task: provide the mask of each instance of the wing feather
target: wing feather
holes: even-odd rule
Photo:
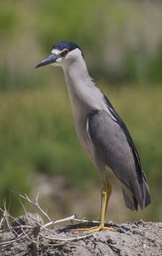
[[[140,160],[136,149],[128,130],[122,121],[112,107],[110,113],[103,110],[93,110],[89,115],[87,121],[88,133],[90,138],[96,149],[96,153],[101,160],[104,164],[109,166],[114,173],[124,186],[131,192],[133,196],[133,200],[137,201],[141,208],[145,207],[146,205],[150,203],[150,199],[146,200],[148,197],[148,189],[146,181],[143,172],[141,168]],[[127,207],[131,204],[127,203]],[[134,208],[138,208],[135,205]],[[113,118],[110,116],[113,115]]]

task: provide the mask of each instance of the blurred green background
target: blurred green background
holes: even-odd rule
[[[152,204],[143,211],[133,212],[125,208],[122,197],[120,187],[113,180],[113,194],[110,202],[108,218],[116,222],[140,219],[158,221],[162,220],[162,205],[161,201],[162,189],[162,62],[162,1],[117,1],[95,0],[85,1],[45,0],[25,1],[19,0],[11,1],[1,0],[0,5],[0,110],[0,206],[6,200],[10,213],[15,215],[20,214],[23,210],[17,196],[13,191],[29,195],[34,199],[40,192],[40,204],[44,209],[48,208],[49,214],[55,218],[77,213],[79,217],[84,217],[98,219],[100,204],[100,183],[98,174],[79,144],[74,130],[72,116],[62,71],[49,67],[37,70],[33,69],[50,51],[53,44],[62,40],[76,41],[83,50],[90,73],[98,85],[106,94],[128,127],[140,154],[143,167],[147,175],[152,195]]]

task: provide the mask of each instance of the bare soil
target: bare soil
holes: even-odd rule
[[[81,226],[88,227],[95,225],[91,222],[67,225],[65,227],[62,223],[49,229],[47,225],[43,221],[41,217],[37,214],[25,213],[27,214],[17,218],[6,228],[2,227],[0,231],[0,255],[5,256],[35,256],[39,255],[44,256],[52,256],[50,255],[65,256],[69,255],[74,256],[82,255],[89,256],[94,255],[98,256],[102,255],[107,256],[113,256],[117,255],[122,256],[138,256],[142,255],[149,256],[162,256],[162,223],[158,223],[138,221],[132,223],[114,224],[112,223],[107,225],[116,229],[116,233],[108,230],[90,234],[82,232],[74,232],[75,229]]]

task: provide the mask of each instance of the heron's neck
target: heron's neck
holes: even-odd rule
[[[76,97],[80,95],[80,97],[83,93],[88,94],[90,88],[95,87],[95,86],[90,76],[89,75],[86,65],[83,59],[82,58],[78,58],[75,62],[72,63],[68,66],[63,67],[65,78],[69,94],[75,94]]]
[[[77,114],[77,116],[80,110],[83,114],[85,108],[87,112],[87,109],[98,108],[102,108],[103,102],[103,95],[99,89],[97,88],[89,75],[86,65],[83,59],[82,58],[78,58],[75,62],[68,66],[64,67],[63,67],[65,78],[70,99],[73,111],[74,113],[76,108],[77,110],[78,108]]]
[[[83,59],[82,58],[78,58],[75,62],[72,63],[68,66],[63,67],[64,72],[67,85],[68,86],[73,87],[73,90],[77,89],[78,90],[80,89],[77,87],[82,87],[83,90],[86,87],[92,86],[93,83],[91,77],[90,77],[85,63]]]

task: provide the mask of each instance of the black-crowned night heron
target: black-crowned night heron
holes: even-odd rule
[[[126,207],[132,210],[137,210],[138,206],[142,209],[151,203],[148,184],[144,173],[141,167],[140,159],[136,148],[127,128],[107,98],[95,85],[88,72],[82,52],[79,46],[73,42],[64,41],[54,45],[52,49],[51,54],[39,63],[36,68],[50,64],[54,66],[62,67],[65,77],[68,92],[72,107],[76,131],[81,144],[92,160],[99,172],[102,184],[101,191],[101,214],[100,225],[91,231],[98,231],[106,229],[105,224],[105,217],[109,199],[112,190],[110,182],[109,182],[106,170],[110,173],[117,177],[121,184],[123,194]]]

